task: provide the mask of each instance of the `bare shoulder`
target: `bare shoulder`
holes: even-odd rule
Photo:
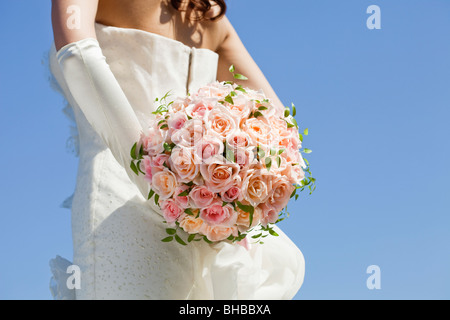
[[[210,38],[211,47],[213,47],[217,50],[214,51],[219,51],[222,45],[231,34],[232,29],[231,24],[226,16],[223,17],[216,21],[203,22],[204,26],[204,30],[206,30],[209,40]]]

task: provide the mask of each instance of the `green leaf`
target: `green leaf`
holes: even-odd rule
[[[245,76],[240,74],[234,74],[234,78],[238,80],[247,80],[249,79]]]
[[[167,234],[171,235],[175,235],[177,231],[176,230],[176,229],[175,229],[170,228],[166,229]]]
[[[260,233],[260,234],[252,236],[253,239],[256,239],[261,237],[262,235],[262,233]]]
[[[290,109],[286,107],[284,113],[284,117],[286,118],[290,116]]]
[[[283,148],[278,151],[278,155],[280,155],[286,150]]]
[[[250,214],[250,220],[249,226],[250,228],[253,223],[254,209],[254,207],[250,205],[243,205],[241,202],[237,201],[236,203],[241,210]]]
[[[280,156],[279,156],[276,158],[278,167],[279,169],[281,166],[281,162],[282,160]]]
[[[278,234],[272,229],[270,229],[269,232],[272,236],[277,236],[278,238],[279,234]]]
[[[175,240],[180,244],[184,246],[188,245],[176,234],[175,235]]]
[[[133,160],[130,165],[130,167],[135,174],[139,176],[139,172],[137,168],[135,163],[134,162]]]
[[[228,148],[227,147],[226,154],[226,159],[231,162],[235,162],[235,155],[232,149]]]
[[[272,148],[271,147],[270,154],[271,156],[275,156],[277,152],[276,149]]]
[[[223,207],[227,205],[228,203],[224,201],[223,200],[222,207]]]
[[[131,149],[130,154],[130,155],[133,160],[137,160],[136,152],[137,146],[137,142],[136,142]]]
[[[172,152],[172,149],[170,145],[166,142],[165,142],[163,146],[166,151],[171,152]]]
[[[233,65],[231,65],[229,69],[230,74],[231,73],[234,73],[235,71],[235,66]]]
[[[163,242],[167,242],[165,243],[173,241],[174,237],[172,236],[170,236],[161,240]]]
[[[150,200],[153,196],[155,194],[154,190],[151,189],[148,196],[148,200]]]
[[[159,206],[159,199],[160,197],[157,193],[154,198],[154,200],[155,204]]]
[[[265,156],[265,151],[263,149],[259,149],[258,151],[258,155],[260,159],[264,158]]]
[[[265,158],[265,164],[268,171],[270,171],[272,164],[272,159],[270,158]]]
[[[195,215],[194,214],[193,211],[189,208],[188,208],[184,210],[185,213],[191,216]]]
[[[243,88],[241,87],[243,86],[238,86],[235,90],[245,93],[247,93],[247,91]]]
[[[194,234],[192,234],[188,237],[188,241],[189,243],[193,241],[194,240],[196,235]]]
[[[303,138],[304,139],[302,134],[299,134],[299,139],[302,143],[303,142]]]
[[[234,105],[234,101],[232,97],[230,96],[232,95],[227,95],[229,96],[226,96],[224,100],[229,103]]]
[[[209,244],[212,244],[213,242],[209,240],[205,235],[203,238],[203,240]]]
[[[160,129],[167,129],[168,128],[168,124],[165,124],[161,126]]]
[[[295,118],[296,114],[296,108],[293,102],[292,105],[292,114]]]
[[[188,196],[190,192],[188,191],[190,190],[185,190],[185,191],[179,194],[178,196],[180,197],[184,197]]]
[[[268,110],[268,108],[264,106],[260,106],[258,109],[258,110],[263,111]]]
[[[302,151],[307,154],[313,153],[312,152],[312,150],[311,150],[307,148],[306,148]]]
[[[309,130],[310,129],[306,128],[303,133],[305,136],[308,136],[309,132]]]
[[[263,114],[261,112],[257,111],[254,113],[254,117],[257,118],[263,116]]]

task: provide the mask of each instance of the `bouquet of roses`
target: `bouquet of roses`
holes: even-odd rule
[[[199,89],[197,93],[168,102],[169,94],[157,101],[160,105],[154,113],[156,117],[142,133],[140,141],[133,146],[131,168],[138,175],[142,173],[152,188],[147,198],[161,208],[166,223],[168,236],[161,241],[167,242],[175,240],[184,245],[188,242],[204,240],[209,243],[221,241],[242,242],[251,231],[256,242],[263,243],[263,239],[269,235],[278,236],[272,226],[288,216],[287,205],[291,198],[298,198],[297,190],[303,191],[307,187],[312,192],[315,188],[315,179],[311,177],[309,166],[301,154],[303,136],[309,134],[307,129],[300,133],[295,118],[296,110],[294,105],[283,110],[274,106],[261,91],[250,90],[232,82],[216,82]],[[234,73],[234,67],[230,67],[235,79],[246,79],[241,75]],[[310,153],[310,149],[303,149],[303,153]],[[184,230],[184,236],[178,233]]]

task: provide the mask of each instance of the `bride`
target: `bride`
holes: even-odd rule
[[[51,70],[64,95],[74,112],[80,139],[80,157],[76,189],[72,206],[72,225],[74,252],[73,263],[81,272],[81,283],[73,296],[78,299],[292,299],[303,283],[305,265],[302,253],[287,236],[276,227],[279,237],[268,237],[264,245],[254,244],[247,247],[227,243],[211,244],[196,242],[185,247],[173,242],[167,244],[160,241],[167,235],[159,210],[146,200],[148,185],[131,171],[129,149],[139,139],[140,129],[155,109],[154,101],[171,89],[174,96],[182,96],[214,81],[234,80],[228,70],[232,63],[239,72],[248,76],[250,80],[241,84],[254,89],[263,89],[266,95],[282,109],[282,104],[260,70],[247,51],[225,15],[226,5],[224,0],[52,0],[52,18],[55,43],[50,55]]]

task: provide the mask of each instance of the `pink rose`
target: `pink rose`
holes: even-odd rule
[[[172,153],[169,160],[171,169],[179,176],[179,182],[184,183],[188,183],[194,181],[197,176],[199,172],[199,166],[196,159],[192,149],[183,147],[177,147],[172,150]]]
[[[196,146],[203,139],[204,133],[203,121],[196,119],[192,119],[185,122],[184,127],[174,132],[171,137],[172,142],[179,146],[191,148]]]
[[[228,108],[236,120],[237,123],[240,124],[245,121],[247,120],[254,105],[254,102],[250,100],[247,96],[240,94],[236,97],[233,97],[233,104],[228,104]]]
[[[155,192],[155,193],[159,195],[161,200],[165,200],[171,197],[178,185],[177,179],[174,173],[166,169],[164,170],[153,174],[152,181],[152,188]]]
[[[232,206],[228,204],[224,206],[221,201],[215,201],[208,207],[200,210],[200,217],[211,226],[221,225],[222,226],[231,226],[236,223],[237,215]]]
[[[202,119],[206,116],[208,112],[214,108],[217,104],[217,100],[213,99],[205,98],[200,100],[196,100],[186,108],[186,114],[192,118],[201,119]]]
[[[170,133],[172,133],[176,131],[181,129],[185,124],[188,120],[187,115],[181,112],[177,112],[179,113],[173,114],[171,115],[167,121],[168,127],[169,127]]]
[[[209,164],[202,164],[200,167],[200,171],[203,178],[207,187],[213,192],[221,193],[220,192],[228,190],[233,183],[235,179],[239,174],[239,165],[235,163],[227,162],[223,156],[215,156],[210,162]]]
[[[269,224],[275,224],[279,217],[279,211],[278,211],[266,203],[262,203],[259,207],[260,208],[262,213],[261,223],[265,228]]]
[[[160,154],[152,158],[151,162],[151,166],[159,169],[164,170],[165,166],[164,165],[165,163],[167,167],[169,165],[168,161],[169,159],[169,155],[165,154]]]
[[[235,131],[238,126],[235,119],[227,108],[221,105],[218,105],[211,111],[209,113],[206,120],[206,127],[208,135],[216,136],[224,142],[227,136],[231,134]]]
[[[159,154],[164,152],[164,144],[166,140],[167,134],[167,130],[161,130],[154,127],[149,127],[146,132],[141,135],[141,142],[142,140],[144,150],[151,156],[155,156]]]
[[[229,147],[233,150],[237,149],[238,148],[246,148],[251,146],[251,139],[249,135],[245,132],[240,130],[236,130],[236,131],[229,135],[226,140],[228,147]]]
[[[241,201],[242,200],[241,189],[242,182],[240,176],[236,177],[234,182],[232,186],[227,190],[221,192],[221,197],[224,202],[233,202],[237,200]]]
[[[152,179],[152,158],[148,156],[143,156],[143,159],[140,164],[140,168],[145,174],[145,178],[151,185]]]
[[[189,190],[189,186],[183,184],[181,185],[175,189],[173,196],[173,198],[178,206],[184,209],[185,209],[189,207],[189,194],[185,196],[180,196],[180,194],[182,194]]]
[[[291,195],[295,189],[295,187],[287,178],[282,176],[278,176],[273,180],[272,184],[272,188],[268,200],[268,204],[272,207],[279,212],[288,204]]]
[[[223,100],[226,96],[230,94],[230,92],[234,90],[232,86],[231,85],[218,82],[216,82],[207,86],[200,88],[196,96],[203,97],[212,97],[220,99],[218,100]]]
[[[173,226],[183,211],[175,202],[174,199],[164,200],[161,207],[165,221],[167,222],[169,226]]]
[[[205,208],[211,205],[212,203],[216,198],[216,194],[211,191],[205,186],[195,186],[191,191],[189,195],[192,200],[195,207],[198,208]]]
[[[255,159],[254,157],[255,157],[253,150],[249,148],[246,149],[242,148],[239,148],[234,151],[235,161],[240,167],[241,172],[249,169],[251,164],[253,164]]]
[[[209,163],[214,157],[214,156],[223,154],[224,150],[224,146],[222,141],[218,137],[205,136],[195,147],[197,157],[195,158],[199,160],[198,164]]]
[[[172,114],[174,114],[184,110],[189,104],[190,100],[189,99],[185,99],[177,98],[169,107],[169,112]]]

